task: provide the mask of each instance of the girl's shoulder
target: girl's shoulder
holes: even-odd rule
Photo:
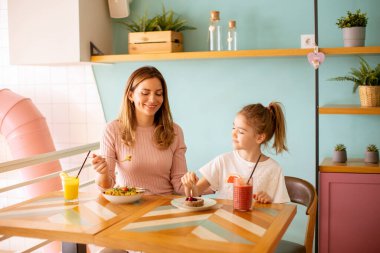
[[[267,167],[272,169],[273,170],[282,170],[281,166],[277,161],[270,157],[268,157],[268,159],[262,162],[261,161],[261,166],[263,167]]]
[[[236,158],[235,154],[233,153],[235,152],[227,152],[220,154],[217,156],[216,156],[214,160],[224,161],[228,161],[235,160]]]
[[[209,166],[215,166],[215,164],[221,165],[222,164],[229,164],[234,161],[235,158],[232,152],[226,152],[228,153],[223,153],[216,156],[210,160],[209,161],[206,165]]]

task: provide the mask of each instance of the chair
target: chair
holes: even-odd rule
[[[308,182],[302,179],[294,177],[285,176],[285,181],[286,185],[291,201],[292,202],[303,205],[307,207],[306,214],[308,216],[308,220],[307,225],[304,242],[304,245],[285,240],[281,240],[275,252],[278,253],[312,253],[313,248],[314,234],[316,221],[317,201],[317,194],[314,186]]]

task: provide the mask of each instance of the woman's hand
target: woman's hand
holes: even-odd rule
[[[194,196],[198,196],[198,191],[196,185],[198,181],[198,178],[194,172],[187,172],[181,179],[181,181],[184,187],[185,193],[185,194],[187,197]]]
[[[102,174],[108,174],[108,167],[105,158],[99,155],[93,154],[92,164],[93,168],[97,173]]]
[[[272,199],[271,198],[266,192],[261,191],[255,194],[253,194],[253,197],[257,202],[266,204],[271,203],[272,203]]]

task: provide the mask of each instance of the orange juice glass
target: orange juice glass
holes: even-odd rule
[[[61,178],[64,192],[64,199],[66,203],[78,203],[78,199],[79,183],[79,178],[67,176]]]

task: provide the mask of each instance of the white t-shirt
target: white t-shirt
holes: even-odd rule
[[[244,160],[235,149],[235,151],[220,155],[199,169],[200,172],[210,184],[212,190],[216,191],[216,197],[224,199],[233,199],[233,183],[227,183],[228,178],[233,175],[239,176],[243,178],[249,178],[255,163]],[[253,194],[262,191],[266,192],[271,198],[274,203],[281,203],[290,202],[281,166],[274,160],[270,158],[265,161],[259,163],[253,175]]]

